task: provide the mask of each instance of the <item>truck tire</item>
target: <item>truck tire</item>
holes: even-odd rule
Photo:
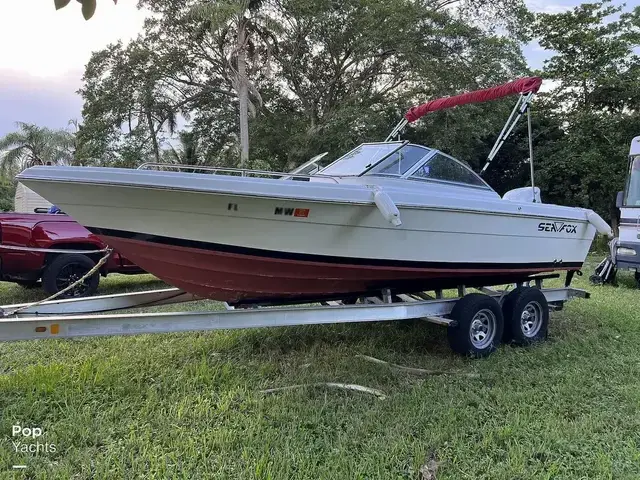
[[[42,276],[43,289],[49,294],[53,294],[58,292],[79,279],[95,266],[95,262],[86,255],[78,254],[61,254],[53,259],[46,268]],[[82,283],[65,293],[59,298],[76,298],[90,296],[97,291],[100,273],[96,272]]]

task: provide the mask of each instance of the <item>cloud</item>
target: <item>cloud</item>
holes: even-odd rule
[[[81,71],[69,72],[65,75],[52,78],[45,78],[27,75],[26,73],[3,69],[0,73],[0,137],[16,129],[15,123],[19,121],[54,128],[65,128],[69,120],[80,117],[82,105],[81,97],[75,93],[81,86]]]
[[[67,71],[81,69],[88,60],[92,51],[104,48],[107,44],[121,40],[128,41],[140,32],[146,12],[137,10],[134,0],[121,0],[117,6],[107,1],[99,1],[95,16],[89,21],[83,20],[78,2],[72,2],[62,10],[56,12],[53,0],[0,0],[0,17],[2,24],[0,31],[0,69],[8,69],[20,71],[36,76],[51,77],[64,75]]]
[[[81,98],[75,93],[80,87],[83,70],[93,51],[99,50],[118,40],[128,41],[138,35],[148,12],[136,10],[136,0],[119,0],[117,7],[111,1],[99,0],[96,13],[90,21],[83,21],[79,3],[73,1],[64,9],[56,12],[53,0],[0,0],[0,18],[3,24],[0,33],[0,88],[0,136],[14,130],[16,121],[23,121],[53,128],[63,128],[71,118],[80,118],[82,103]]]

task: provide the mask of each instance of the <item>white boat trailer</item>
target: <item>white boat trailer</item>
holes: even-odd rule
[[[588,298],[587,292],[569,287],[542,289],[542,279],[536,279],[534,287],[526,288],[530,282],[516,284],[517,289],[509,291],[478,287],[479,293],[467,294],[465,287],[458,288],[458,298],[443,298],[443,291],[436,291],[433,296],[425,293],[406,295],[393,295],[385,290],[380,297],[360,298],[357,304],[347,305],[339,301],[328,302],[315,306],[291,306],[235,308],[225,304],[226,309],[198,312],[112,313],[120,310],[140,308],[203,300],[176,288],[73,299],[55,300],[32,305],[28,304],[1,306],[0,341],[9,341],[90,336],[147,334],[266,327],[421,319],[448,327],[454,338],[471,338],[473,349],[453,344],[451,333],[449,339],[455,351],[480,355],[491,353],[502,338],[502,327],[489,339],[489,332],[482,332],[483,325],[489,325],[493,316],[494,326],[507,322],[493,306],[501,309],[518,290],[536,291],[543,296],[532,303],[545,306],[538,313],[542,322],[550,308],[562,306],[564,302],[576,297]],[[454,311],[455,306],[466,302],[470,298],[481,306],[471,312],[473,318],[467,319]],[[461,323],[469,324],[461,336],[455,332]],[[474,326],[477,340],[489,340],[489,345],[473,342]],[[546,338],[546,323],[543,327]],[[518,315],[527,316],[526,312]]]

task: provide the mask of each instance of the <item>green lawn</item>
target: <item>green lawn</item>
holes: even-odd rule
[[[593,292],[591,300],[576,300],[552,315],[549,342],[530,348],[502,347],[486,360],[460,358],[449,351],[445,328],[421,322],[337,325],[130,337],[35,341],[0,344],[0,478],[75,479],[218,479],[407,479],[430,478],[418,472],[430,458],[437,466],[436,479],[640,478],[640,291],[632,289],[632,278],[624,275],[618,288],[588,286],[587,280],[596,259],[575,284]],[[45,434],[37,440],[55,444],[57,451],[32,455],[15,453],[10,432],[14,424],[43,427]],[[363,393],[316,387],[265,395],[259,392],[267,388],[316,382],[353,383],[382,390],[387,396],[385,400]],[[103,282],[102,293],[160,286],[151,277],[113,277]],[[359,353],[402,365],[455,372],[447,375],[421,377],[363,361]],[[39,293],[3,283],[0,292],[0,305],[36,299]],[[27,464],[25,471],[9,471],[13,464]],[[471,379],[456,372],[480,374]]]

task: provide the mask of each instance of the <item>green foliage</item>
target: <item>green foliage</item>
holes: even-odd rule
[[[0,139],[0,173],[6,174],[7,170],[14,169],[20,171],[31,166],[51,164],[69,164],[74,162],[75,138],[73,134],[65,130],[55,130],[17,121],[18,131],[9,133]]]
[[[546,146],[540,162],[539,181],[549,201],[592,208],[616,224],[615,198],[617,191],[623,188],[631,139],[640,133],[640,57],[633,52],[640,42],[640,6],[630,13],[620,13],[621,8],[611,6],[609,0],[598,3],[584,4],[564,13],[539,15],[534,29],[540,38],[540,44],[557,52],[545,65],[544,76],[555,81],[553,90],[543,96],[545,112],[565,133],[554,142]]]
[[[28,474],[6,474],[2,478],[105,480],[159,479],[414,480],[431,478],[419,472],[429,458],[437,460],[437,480],[640,479],[638,438],[640,429],[640,348],[640,296],[630,275],[619,275],[620,287],[589,287],[587,274],[576,278],[575,287],[590,289],[592,298],[570,301],[562,311],[551,313],[549,341],[527,348],[504,346],[487,359],[473,360],[451,354],[444,327],[423,322],[376,322],[151,335],[118,336],[2,343],[0,374],[0,432],[10,432],[13,424],[43,427],[40,443],[55,443],[58,452],[25,456],[15,452],[6,433],[0,453],[0,465],[28,464]],[[163,287],[149,276],[109,276],[100,282],[103,295]],[[376,388],[387,394],[386,401],[361,393],[313,386],[265,396],[262,389],[320,382],[345,382]],[[26,289],[7,283],[0,285],[2,305],[40,300],[46,296],[40,289]],[[368,355],[400,365],[447,372],[443,375],[420,376],[363,361],[357,354]],[[150,308],[157,312],[224,309],[224,305],[204,301]],[[562,287],[560,278],[544,285]],[[588,269],[592,269],[600,259],[591,258]]]
[[[629,106],[635,109],[640,92],[640,60],[633,50],[640,42],[640,6],[632,13],[620,14],[622,7],[610,6],[610,0],[600,2],[583,4],[568,12],[557,14],[539,14],[534,29],[540,39],[540,45],[558,53],[545,63],[544,76],[561,82],[551,96],[556,104],[574,110],[602,110],[619,114]]]
[[[96,0],[77,0],[77,2],[81,4],[81,8],[83,16],[85,20],[89,20],[94,14],[96,10],[97,4]],[[54,4],[57,11],[58,10],[65,7],[69,4],[71,0],[54,0]],[[118,0],[113,0],[116,5]]]
[[[200,165],[205,163],[201,150],[200,140],[198,134],[192,131],[180,131],[178,134],[179,145],[175,146],[171,143],[168,149],[163,151],[163,162],[184,165]]]
[[[517,41],[509,36],[497,35],[484,25],[470,2],[415,2],[408,0],[348,0],[334,1],[287,0],[248,5],[250,13],[242,18],[252,32],[246,47],[251,98],[257,115],[249,122],[253,157],[275,169],[289,169],[322,150],[335,156],[359,141],[384,138],[409,105],[432,97],[493,84],[527,72]],[[138,148],[139,162],[153,155],[154,137],[162,145],[164,115],[158,112],[170,112],[187,120],[193,132],[199,135],[204,158],[211,163],[237,166],[238,126],[237,80],[232,73],[238,52],[233,43],[238,28],[233,19],[240,12],[234,2],[202,3],[196,0],[142,0],[140,4],[156,14],[147,20],[143,35],[130,46],[115,45],[94,54],[87,66],[82,94],[85,100],[84,124],[80,134],[80,151],[107,164],[118,161],[121,148]],[[462,126],[447,138],[447,144],[468,152],[477,137],[500,128],[501,119],[494,113],[479,124],[466,115],[455,111],[450,118],[463,120],[466,131]],[[523,4],[518,0],[484,1],[486,9],[511,6],[504,18],[515,19]],[[141,120],[146,98],[161,102],[162,108],[153,109],[153,122]],[[459,9],[444,8],[450,3],[458,3]],[[436,131],[450,133],[436,124]]]
[[[83,111],[84,122],[78,133],[79,148],[78,157],[99,163],[130,162],[119,157],[133,154],[145,159],[153,156],[156,161],[160,159],[160,144],[165,133],[172,134],[176,128],[177,116],[181,110],[181,103],[174,102],[175,90],[159,86],[173,74],[146,43],[138,39],[125,48],[119,42],[92,56],[85,73],[85,84],[81,91],[85,99]]]
[[[16,182],[6,177],[0,177],[0,211],[6,212],[10,212],[14,210],[14,203],[16,188]]]

